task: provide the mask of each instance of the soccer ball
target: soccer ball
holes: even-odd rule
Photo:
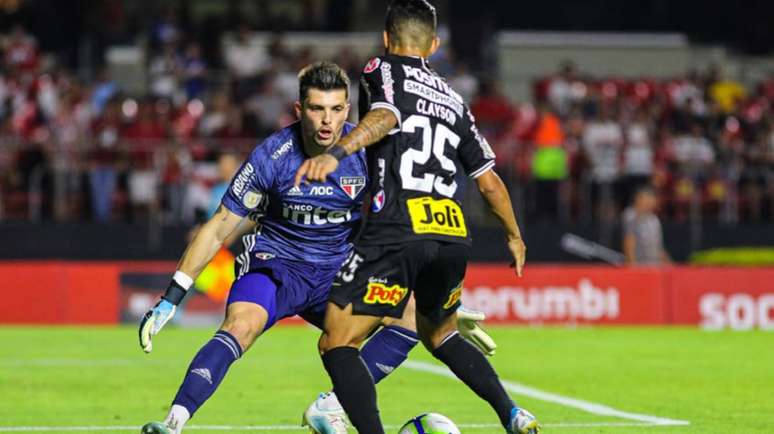
[[[410,420],[400,429],[399,434],[460,434],[460,431],[452,421],[443,415],[436,413],[425,413]]]

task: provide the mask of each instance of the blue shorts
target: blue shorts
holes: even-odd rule
[[[242,302],[251,302],[261,306],[268,312],[269,318],[264,330],[267,330],[282,318],[299,315],[308,322],[322,329],[322,325],[332,282],[341,266],[341,262],[327,263],[312,263],[274,258],[256,262],[248,272],[239,278],[232,284],[227,303]]]

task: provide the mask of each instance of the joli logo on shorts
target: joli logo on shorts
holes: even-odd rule
[[[395,285],[388,287],[384,284],[371,282],[368,285],[367,291],[363,299],[366,304],[388,304],[393,306],[397,306],[405,296],[407,292],[407,288],[400,287],[399,285]]]

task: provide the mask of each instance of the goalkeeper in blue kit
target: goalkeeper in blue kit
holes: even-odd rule
[[[201,228],[185,250],[169,287],[156,306],[146,314],[140,325],[139,336],[142,350],[152,352],[152,339],[172,317],[194,280],[228,238],[236,233],[249,231],[243,238],[244,250],[236,259],[236,279],[230,290],[224,322],[191,361],[165,421],[146,423],[141,432],[151,434],[180,434],[187,422],[215,391],[233,362],[241,358],[259,336],[283,318],[298,315],[313,325],[322,326],[331,285],[341,265],[351,254],[351,240],[359,225],[367,180],[367,167],[364,151],[342,159],[341,165],[320,184],[294,186],[294,175],[305,159],[321,154],[354,127],[346,121],[349,111],[349,80],[344,71],[333,63],[320,62],[303,69],[299,75],[299,101],[294,105],[299,121],[274,133],[256,147],[234,177],[215,215]],[[410,307],[403,318],[386,320],[363,348],[363,357],[374,380],[378,382],[404,361],[418,341],[413,315]],[[304,423],[317,433],[346,433],[348,421],[333,392],[321,394],[304,414]],[[484,315],[462,312],[461,326],[469,331],[468,336],[484,353],[493,354],[496,345],[477,325]]]

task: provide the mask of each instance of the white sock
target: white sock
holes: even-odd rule
[[[168,416],[165,421],[165,424],[173,430],[175,434],[180,434],[185,423],[190,419],[190,415],[188,411],[185,407],[178,405],[173,405],[170,410]]]

